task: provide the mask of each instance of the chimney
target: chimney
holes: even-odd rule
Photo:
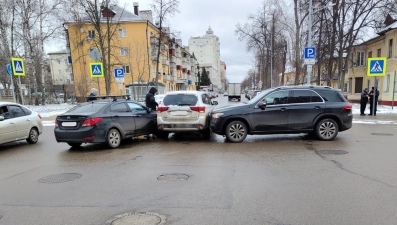
[[[137,2],[133,2],[134,10],[134,14],[138,16],[139,16],[139,3]]]

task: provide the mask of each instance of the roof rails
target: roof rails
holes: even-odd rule
[[[94,97],[98,99],[96,100],[106,99],[110,99],[108,100],[112,99],[113,101],[117,101],[117,99],[124,100],[130,100],[130,95],[105,95],[101,96],[87,96],[86,99],[91,98],[89,97]]]

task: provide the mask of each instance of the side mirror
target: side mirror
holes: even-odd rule
[[[212,101],[212,105],[218,105],[218,102],[216,101]]]
[[[263,111],[266,107],[267,103],[265,102],[261,102],[257,104],[258,108],[262,109]]]
[[[2,116],[0,116],[0,121],[2,121],[6,119]]]

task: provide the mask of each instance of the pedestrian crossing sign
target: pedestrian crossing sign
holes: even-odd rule
[[[22,58],[11,58],[12,64],[13,75],[18,76],[25,76],[24,62]]]
[[[95,62],[97,63],[90,63],[90,73],[91,77],[97,77],[95,78],[104,77],[103,68],[103,64],[99,62]]]
[[[383,58],[368,58],[367,71],[367,76],[385,76],[386,72],[386,58],[382,57]]]

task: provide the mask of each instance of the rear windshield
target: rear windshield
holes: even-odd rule
[[[197,104],[198,100],[197,96],[196,95],[188,94],[169,94],[171,95],[166,95],[163,100],[163,105],[169,106],[170,105],[174,105],[181,106],[185,105],[189,106],[193,106]]]
[[[347,102],[347,101],[343,95],[341,91],[336,90],[318,89],[314,91],[316,91],[324,100],[324,101],[329,102]]]
[[[66,112],[69,113],[77,113],[75,114],[84,113],[93,113],[97,112],[101,109],[107,104],[105,103],[93,103],[91,102],[87,103],[81,104],[73,108]]]

